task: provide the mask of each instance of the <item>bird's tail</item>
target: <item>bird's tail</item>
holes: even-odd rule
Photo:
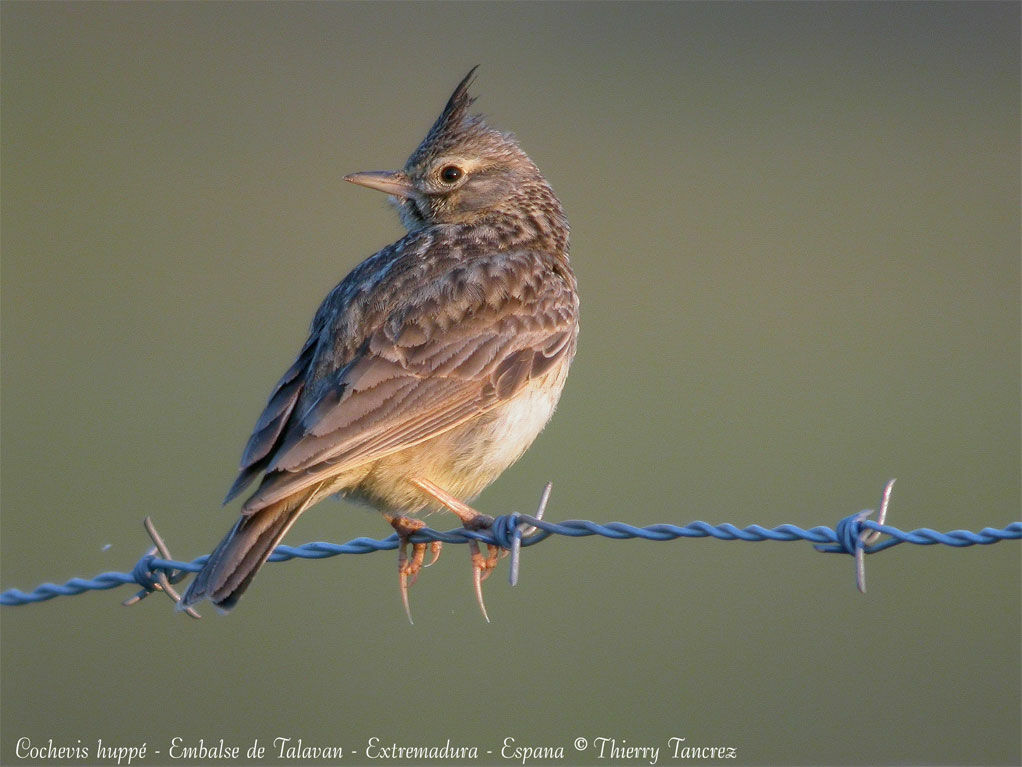
[[[252,513],[243,515],[210,555],[202,570],[197,573],[178,605],[178,609],[182,610],[207,598],[222,611],[227,612],[233,608],[273,550],[299,516],[310,504],[312,492],[305,498],[288,498]]]

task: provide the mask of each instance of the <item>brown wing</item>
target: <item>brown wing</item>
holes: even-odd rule
[[[267,473],[257,492],[244,504],[247,514],[348,469],[432,438],[516,395],[531,379],[537,378],[574,353],[577,311],[573,294],[559,279],[517,295],[478,296],[453,313],[461,317],[451,323],[450,296],[441,312],[434,299],[423,302],[380,326],[366,341],[357,357],[333,375],[302,413],[294,413],[287,433],[266,468]]]
[[[264,470],[271,458],[271,452],[280,439],[295,406],[303,390],[316,345],[315,332],[305,343],[295,362],[278,382],[246,445],[241,461],[239,474],[229,490],[223,502],[227,503],[235,497],[259,474]]]

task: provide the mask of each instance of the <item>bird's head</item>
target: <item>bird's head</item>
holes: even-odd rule
[[[344,177],[347,181],[381,191],[390,195],[406,228],[412,231],[431,225],[481,222],[492,216],[522,210],[530,202],[556,200],[538,169],[510,135],[490,128],[481,116],[470,114],[468,110],[474,100],[467,92],[476,68],[473,68],[459,84],[429,132],[401,170],[359,172]]]

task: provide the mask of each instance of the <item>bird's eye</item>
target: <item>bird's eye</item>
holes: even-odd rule
[[[439,175],[441,180],[447,183],[453,183],[459,180],[463,176],[464,172],[461,168],[455,165],[446,165],[441,170]]]

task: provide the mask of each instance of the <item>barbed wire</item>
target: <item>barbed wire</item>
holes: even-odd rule
[[[458,545],[475,541],[498,546],[511,552],[510,584],[518,584],[521,547],[534,545],[554,535],[574,537],[597,535],[616,540],[636,538],[653,541],[709,537],[730,541],[809,541],[818,552],[851,554],[856,559],[856,581],[860,592],[865,592],[864,555],[878,553],[903,543],[922,545],[944,545],[959,548],[1022,539],[1022,522],[1014,522],[1001,529],[986,527],[979,531],[953,530],[943,533],[926,527],[906,532],[885,524],[894,479],[885,484],[878,512],[868,509],[841,519],[835,527],[818,526],[807,529],[788,523],[769,529],[756,524],[741,528],[729,523],[714,525],[698,520],[684,526],[662,523],[641,527],[619,522],[601,524],[586,520],[570,520],[556,524],[542,519],[551,486],[545,488],[536,516],[516,512],[496,517],[491,528],[476,531],[460,528],[443,532],[424,527],[409,537],[413,543],[437,541]],[[0,606],[17,606],[129,584],[140,586],[142,590],[124,604],[133,604],[157,590],[167,593],[175,602],[179,599],[172,585],[201,568],[208,558],[207,554],[188,562],[174,560],[149,518],[144,523],[155,545],[128,572],[106,572],[89,579],[73,578],[62,584],[44,583],[27,593],[14,588],[0,592]],[[312,542],[297,546],[278,545],[269,558],[270,563],[297,559],[322,559],[343,554],[363,554],[396,549],[400,543],[395,533],[384,539],[356,538],[344,543]],[[199,615],[189,608],[192,617]]]

